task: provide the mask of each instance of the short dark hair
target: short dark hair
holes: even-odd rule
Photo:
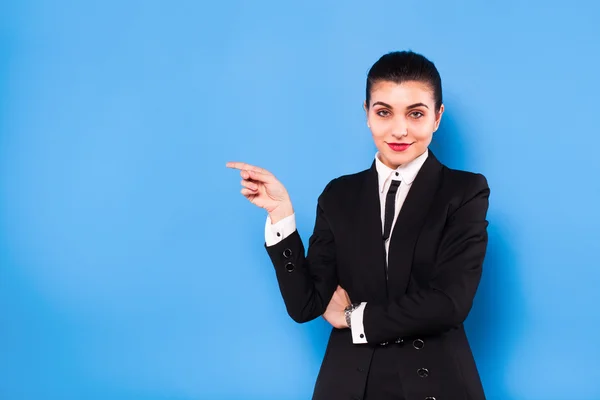
[[[403,82],[412,81],[418,81],[430,85],[434,98],[436,111],[439,111],[442,104],[442,94],[441,79],[438,71],[433,63],[422,55],[411,51],[395,51],[383,55],[370,69],[367,76],[366,95],[367,109],[370,105],[371,91],[374,84],[381,81],[391,81],[399,84]]]

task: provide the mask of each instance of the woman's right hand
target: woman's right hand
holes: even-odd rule
[[[289,195],[283,184],[270,172],[262,168],[241,162],[229,162],[225,165],[229,168],[240,170],[242,179],[241,183],[243,187],[240,192],[253,204],[267,211],[273,224],[286,217],[293,214],[293,209]]]

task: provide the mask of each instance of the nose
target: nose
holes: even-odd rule
[[[402,118],[400,117],[401,118],[396,118],[393,129],[392,134],[395,137],[400,138],[407,135],[408,131],[408,125],[406,121]]]

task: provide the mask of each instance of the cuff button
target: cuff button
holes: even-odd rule
[[[283,255],[285,258],[289,258],[291,257],[293,253],[291,249],[287,248],[283,251]]]

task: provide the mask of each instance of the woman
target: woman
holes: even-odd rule
[[[381,57],[369,70],[364,105],[367,122],[378,150],[369,169],[334,179],[328,183],[318,200],[315,225],[306,254],[295,224],[292,203],[286,189],[269,171],[245,163],[229,162],[228,167],[241,170],[243,196],[268,212],[265,230],[266,248],[275,268],[280,290],[290,316],[297,322],[306,322],[322,315],[333,327],[314,390],[313,400],[363,399],[372,400],[477,400],[486,398],[463,326],[479,284],[487,243],[487,219],[489,189],[484,175],[450,169],[439,162],[428,148],[444,112],[440,77],[435,65],[421,55],[411,52],[392,52]]]

